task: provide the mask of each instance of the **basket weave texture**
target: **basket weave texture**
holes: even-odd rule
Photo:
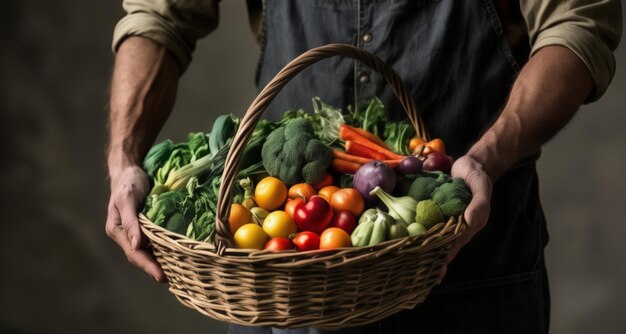
[[[405,309],[411,309],[424,300],[434,285],[447,253],[458,235],[465,227],[461,217],[436,224],[425,235],[391,240],[372,246],[301,252],[289,251],[278,252],[242,250],[234,248],[229,230],[230,190],[234,182],[245,145],[265,109],[287,82],[305,68],[319,60],[338,55],[356,59],[383,76],[402,105],[419,136],[428,139],[428,134],[408,91],[397,74],[380,59],[361,49],[345,44],[330,44],[307,51],[285,66],[255,99],[242,119],[227,157],[221,182],[219,199],[217,204],[215,245],[196,241],[166,230],[140,215],[141,229],[149,240],[155,257],[168,278],[170,290],[181,303],[217,320],[249,326],[267,326],[289,328],[309,326],[329,330],[363,325],[377,321]]]

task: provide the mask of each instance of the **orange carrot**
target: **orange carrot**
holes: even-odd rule
[[[378,160],[383,160],[388,157],[384,156],[386,155],[380,153],[373,149],[368,146],[355,142],[350,141],[346,141],[345,145],[347,153],[354,155],[362,157],[367,158]]]
[[[375,159],[371,159],[353,155],[347,153],[336,149],[333,152],[334,158],[351,162],[356,163],[361,165],[377,160]],[[399,165],[402,160],[378,160],[390,166],[391,167],[395,167]]]
[[[349,140],[354,142],[358,142],[364,145],[370,145],[375,144],[371,141],[365,137],[362,136],[358,133],[350,128],[346,126],[341,126],[340,129],[339,136],[342,140],[347,141]]]
[[[340,173],[351,174],[353,174],[362,166],[359,164],[348,161],[336,158],[332,161],[331,165],[332,169]]]
[[[381,138],[374,134],[366,130],[360,128],[354,127],[344,124],[342,124],[341,127],[346,127],[356,132],[362,136],[368,139],[374,143],[386,149],[388,149],[387,145],[384,142]]]
[[[336,158],[356,163],[360,164],[364,164],[374,160],[371,159],[362,157],[346,153],[346,152],[335,149],[332,155]]]
[[[395,153],[378,145],[366,138],[361,135],[355,131],[347,127],[344,126],[340,128],[340,138],[345,141],[351,141],[366,146],[371,149],[383,155],[388,159],[392,160],[396,160],[403,159],[404,156]]]

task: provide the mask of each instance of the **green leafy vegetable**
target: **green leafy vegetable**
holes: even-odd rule
[[[320,97],[315,97],[312,99],[313,113],[309,113],[302,109],[286,111],[279,125],[283,126],[293,119],[303,119],[309,122],[313,128],[313,131],[316,137],[325,144],[330,146],[336,143],[339,138],[339,126],[345,122],[344,117],[340,109],[335,108],[321,101]]]
[[[237,131],[238,125],[239,120],[235,117],[231,115],[221,115],[216,118],[213,124],[212,130],[210,134],[209,143],[209,148],[212,155],[216,155],[223,147],[227,145],[228,141],[232,139]]]
[[[177,169],[171,172],[164,184],[169,190],[177,190],[186,186],[191,177],[196,177],[200,180],[210,179],[211,178],[222,173],[224,167],[226,156],[228,152],[231,138],[220,149],[215,155],[210,154],[203,157]]]
[[[155,178],[155,184],[164,184],[167,179],[172,171],[180,168],[188,164],[191,160],[191,154],[186,143],[182,143],[174,145],[172,152],[166,162],[157,170]]]
[[[387,118],[387,114],[384,106],[381,100],[375,97],[369,103],[365,110],[361,111],[357,108],[354,112],[346,116],[346,123],[353,126],[366,130],[380,137],[383,137],[388,119]]]
[[[331,145],[337,141],[339,137],[339,133],[340,125],[344,123],[344,118],[340,109],[333,108],[329,105],[322,102],[319,97],[314,97],[312,100],[314,113],[317,117],[317,121],[313,123],[313,126],[315,134],[324,144]]]
[[[279,124],[268,120],[262,119],[258,123],[245,147],[241,160],[240,169],[245,169],[255,165],[262,161],[261,152],[264,143],[268,135],[279,126]]]
[[[169,139],[155,145],[150,149],[145,158],[143,162],[143,167],[147,174],[150,178],[154,178],[158,169],[162,167],[170,157],[171,154],[174,148],[174,144]]]
[[[183,234],[187,231],[187,226],[191,220],[195,212],[192,202],[187,197],[185,192],[175,191],[177,192],[168,192],[157,195],[152,195],[151,207],[145,211],[147,217],[156,224],[176,233]]]
[[[391,150],[399,154],[404,155],[408,155],[412,152],[409,151],[409,142],[412,137],[417,133],[409,120],[405,120],[398,122],[390,122],[386,125],[384,133],[385,143]]]
[[[190,161],[194,161],[205,156],[209,153],[209,140],[207,136],[202,132],[198,132],[196,133],[191,133],[189,134],[187,143],[191,154],[191,158]]]

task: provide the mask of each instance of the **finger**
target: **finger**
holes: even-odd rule
[[[489,216],[490,208],[490,203],[488,198],[484,196],[480,195],[475,195],[472,199],[468,205],[464,213],[464,217],[467,223],[468,227],[462,234],[462,238],[466,236],[472,237],[476,233],[482,229],[486,224]]]
[[[446,257],[446,264],[450,264],[452,261],[456,256],[460,250],[467,242],[462,242],[461,240],[457,239],[457,240],[453,246],[448,252],[447,256]]]
[[[130,242],[130,246],[135,250],[139,249],[141,244],[142,235],[138,218],[138,214],[137,205],[131,197],[128,197],[118,203],[118,208],[120,215],[121,219],[121,223]]]
[[[440,285],[447,272],[447,264],[444,264],[440,270],[438,276],[438,278],[435,284],[436,285]]]
[[[457,238],[455,243],[448,253],[446,259],[446,263],[451,263],[462,247],[464,247],[486,224],[488,218],[490,207],[489,202],[483,197],[479,196],[475,196],[466,209],[464,216],[468,226]]]
[[[130,262],[141,269],[158,282],[165,282],[165,276],[162,270],[149,253],[142,249],[133,249],[131,246],[124,228],[120,225],[115,225],[108,222],[107,225],[107,233],[122,249],[126,255],[129,262]]]

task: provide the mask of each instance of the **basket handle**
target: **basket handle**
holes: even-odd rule
[[[234,247],[228,223],[231,189],[239,169],[242,154],[246,144],[255,128],[263,113],[274,98],[291,79],[305,68],[321,60],[334,56],[343,56],[355,59],[382,75],[398,99],[415,129],[418,136],[427,139],[428,133],[418,113],[413,99],[408,90],[396,72],[379,58],[364,50],[348,44],[328,44],[310,50],[300,55],[285,66],[263,89],[254,100],[246,112],[240,123],[227,156],[221,181],[216,214],[216,230],[215,241],[217,254],[221,255],[227,247]]]

